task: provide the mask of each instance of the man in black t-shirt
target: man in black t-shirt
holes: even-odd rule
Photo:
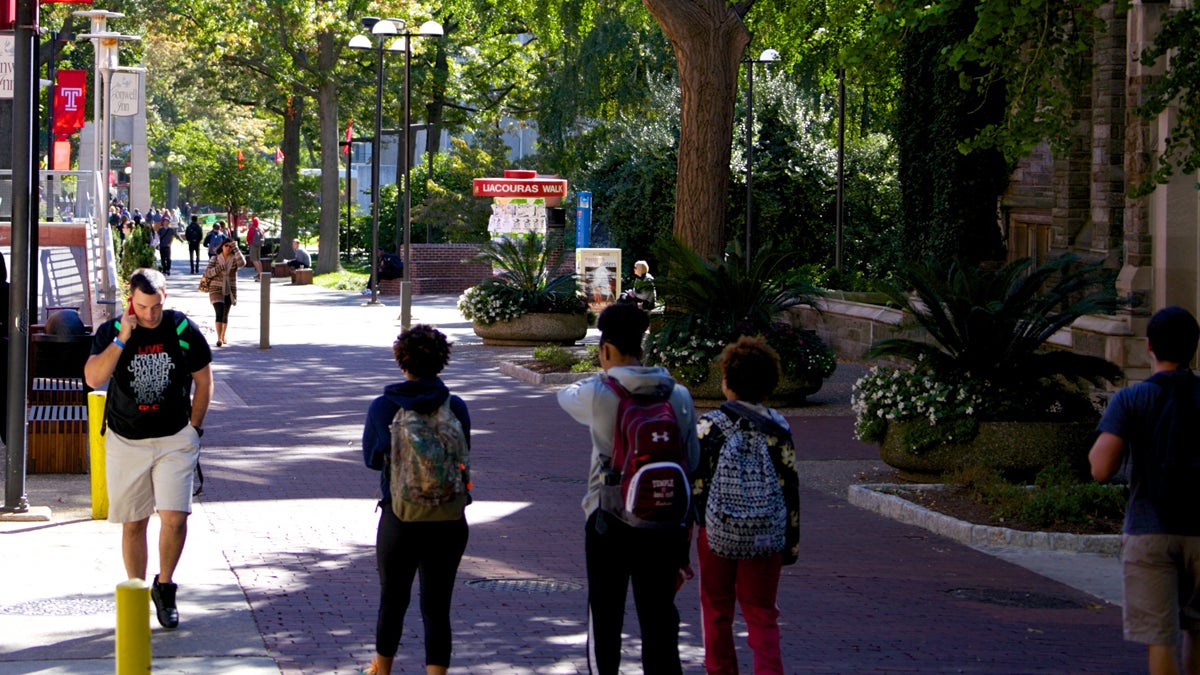
[[[202,333],[180,312],[164,309],[165,277],[157,270],[141,268],[131,275],[129,301],[121,317],[102,323],[96,331],[91,354],[85,366],[85,379],[91,388],[108,387],[105,412],[106,433],[105,440],[110,522],[121,523],[124,565],[129,578],[145,579],[148,565],[147,528],[150,517],[157,510],[161,521],[159,547],[160,569],[150,590],[161,626],[173,630],[179,623],[173,575],[184,546],[204,419],[212,397],[211,351]]]

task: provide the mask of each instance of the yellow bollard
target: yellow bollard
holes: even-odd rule
[[[106,399],[106,391],[93,391],[88,394],[88,413],[92,507],[92,519],[106,519],[109,503],[106,482],[106,464],[105,441],[101,428],[103,423]]]
[[[116,585],[115,675],[140,675],[151,672],[151,636],[149,616],[150,586],[142,579],[131,579]]]

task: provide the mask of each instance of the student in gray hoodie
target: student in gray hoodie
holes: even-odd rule
[[[668,390],[691,468],[699,462],[695,412],[689,391],[675,382],[665,368],[641,366],[642,340],[650,320],[646,313],[633,304],[615,304],[602,311],[597,323],[600,333],[600,364],[605,373],[576,383],[559,391],[558,404],[577,421],[590,427],[592,449],[587,491],[582,504],[586,517],[585,543],[588,583],[588,671],[601,675],[617,675],[620,667],[621,636],[627,590],[631,582],[642,637],[642,666],[647,675],[672,675],[682,672],[678,646],[679,615],[674,602],[679,583],[692,576],[689,564],[689,528],[639,530],[600,510],[601,468],[613,452],[618,396],[602,379],[612,378],[634,395]]]

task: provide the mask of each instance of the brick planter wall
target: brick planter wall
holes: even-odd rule
[[[491,271],[488,266],[464,261],[476,255],[479,249],[478,244],[411,244],[411,257],[411,275],[414,295],[459,293],[490,275]],[[400,295],[400,279],[380,281],[380,293],[384,295]]]
[[[479,244],[411,244],[413,295],[460,293],[467,288],[475,285],[493,273],[488,265],[462,261],[475,257],[479,250]],[[400,279],[380,281],[380,294],[385,295],[400,295]],[[564,261],[557,273],[574,272],[574,249],[564,251]]]

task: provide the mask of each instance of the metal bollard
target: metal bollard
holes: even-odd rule
[[[93,519],[106,519],[109,503],[106,482],[106,460],[105,439],[102,429],[105,413],[106,391],[93,391],[88,394],[87,404],[91,494]]]
[[[151,635],[149,618],[150,586],[142,579],[131,579],[116,585],[115,675],[139,675],[151,672]]]
[[[270,291],[272,284],[273,273],[264,270],[260,275],[260,336],[259,349],[270,349],[269,331],[270,327]]]
[[[412,323],[411,306],[412,290],[411,283],[407,280],[403,280],[400,285],[401,291],[401,313],[400,320],[402,329],[406,330],[410,328]]]

